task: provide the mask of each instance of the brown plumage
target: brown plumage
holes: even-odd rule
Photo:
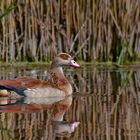
[[[11,91],[13,92],[13,91],[17,93],[19,95],[30,97],[39,97],[58,96],[64,96],[72,94],[72,89],[71,85],[65,76],[62,68],[63,66],[80,67],[80,65],[75,62],[69,54],[65,53],[59,53],[53,60],[50,69],[50,80],[48,81],[43,81],[30,77],[23,77],[17,78],[13,80],[0,80],[0,87],[1,91],[0,92],[0,96],[7,95],[6,96],[10,95]],[[5,90],[8,91],[7,94],[5,94]],[[14,95],[13,93],[12,96]]]

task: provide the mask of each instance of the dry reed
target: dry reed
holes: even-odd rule
[[[62,0],[58,1],[54,0],[22,0],[1,0],[0,5],[0,53],[0,60],[8,62],[15,61],[43,61],[50,60],[54,54],[63,51],[74,54],[76,58],[86,61],[91,61],[95,60],[100,61],[114,61],[120,63],[124,63],[127,61],[138,60],[140,56],[140,35],[140,2],[137,0],[112,0],[82,0],[78,1],[72,0]]]

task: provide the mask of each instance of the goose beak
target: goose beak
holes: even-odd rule
[[[81,66],[73,60],[71,60],[69,64],[71,66],[75,68],[79,68]]]

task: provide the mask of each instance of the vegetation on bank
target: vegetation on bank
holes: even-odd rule
[[[140,61],[140,9],[139,11],[140,3],[138,0],[97,0],[62,0],[58,1],[54,0],[39,0],[41,1],[33,0],[1,0],[0,5],[0,60],[8,62],[23,61],[49,61],[57,53],[62,51],[67,52],[71,54],[78,59],[84,61],[88,62],[92,61],[96,61],[109,62],[107,61],[116,62],[119,64],[123,64],[129,62],[136,61]]]

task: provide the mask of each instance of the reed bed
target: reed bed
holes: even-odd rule
[[[89,139],[94,140],[92,139],[102,140],[106,139],[108,140],[113,139],[113,140],[117,139],[122,140],[132,139],[138,140],[140,137],[140,120],[139,122],[140,114],[140,98],[139,94],[140,82],[140,72],[136,69],[131,69],[129,72],[127,69],[119,70],[117,69],[116,71],[108,67],[104,68],[98,67],[99,68],[91,67],[85,67],[80,71],[73,73],[72,71],[68,71],[68,76],[71,75],[70,78],[74,88],[75,92],[79,91],[73,98],[73,102],[69,109],[64,116],[64,120],[69,121],[73,121],[77,120],[80,121],[80,125],[71,137],[71,139],[75,140],[79,139],[82,140]],[[54,135],[53,129],[50,126],[48,122],[51,110],[45,110],[47,111],[35,112],[22,113],[6,112],[8,113],[2,112],[0,115],[0,138],[4,140],[11,139],[46,139],[54,139],[59,136]],[[9,73],[14,76],[9,77],[9,74],[5,74],[2,68],[0,70],[0,77],[4,79],[11,79],[17,76],[31,75],[32,71],[31,72],[28,66],[28,72],[20,67],[15,69],[11,72],[9,69]],[[45,69],[42,68],[36,75],[39,79],[46,79],[41,75],[44,74]],[[59,139],[63,139],[62,137]]]
[[[77,0],[79,1],[71,0],[58,0],[60,1],[52,0],[1,0],[0,5],[0,60],[8,62],[14,61],[49,61],[56,53],[64,51],[73,54],[77,58],[84,61],[110,61],[117,62],[120,64],[126,63],[128,61],[138,61],[140,57],[140,9],[139,11],[140,4],[139,0],[97,0]]]

